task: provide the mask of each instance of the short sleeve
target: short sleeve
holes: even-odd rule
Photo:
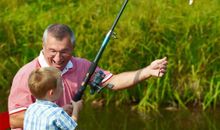
[[[63,130],[74,130],[76,128],[77,124],[65,111],[61,111],[60,116],[58,116],[58,118],[56,122],[57,127],[58,127]]]
[[[110,79],[113,75],[112,73],[106,70],[101,69],[102,68],[97,67],[95,72],[98,72],[100,70],[105,74],[105,76],[103,80],[102,79],[102,83],[103,83]],[[93,76],[94,76],[94,75],[93,74]]]
[[[34,102],[35,100],[35,99],[31,94],[28,87],[28,77],[31,71],[22,71],[20,70],[15,76],[13,80],[9,96],[8,100],[8,104],[9,114],[11,114],[26,110],[28,106]]]

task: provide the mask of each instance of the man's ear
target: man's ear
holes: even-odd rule
[[[72,55],[75,56],[75,50],[74,52],[75,46],[74,44],[72,47]]]
[[[45,44],[43,40],[42,41],[42,48],[44,48]]]
[[[42,51],[44,55],[45,46],[43,42],[42,44]]]
[[[75,42],[72,46],[72,52],[75,48]]]

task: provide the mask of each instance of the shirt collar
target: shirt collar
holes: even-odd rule
[[[38,59],[39,63],[41,67],[49,67],[48,63],[46,61],[42,51],[41,51],[39,56]],[[68,62],[64,69],[63,69],[61,74],[63,75],[64,74],[70,69],[73,68],[73,63],[70,61],[68,61]]]
[[[36,98],[36,103],[39,104],[49,105],[54,107],[58,107],[58,105],[53,102],[47,100],[37,99]]]

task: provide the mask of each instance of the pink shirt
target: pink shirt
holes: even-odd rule
[[[42,52],[39,57],[35,59],[21,68],[14,77],[11,89],[8,101],[8,104],[9,114],[11,114],[26,110],[28,106],[34,102],[35,102],[35,99],[31,94],[28,87],[28,80],[27,82],[30,73],[36,68],[40,67],[44,67],[48,66],[42,54]],[[72,57],[68,64],[67,65],[62,72],[62,80],[64,88],[63,94],[62,94],[61,98],[57,101],[55,102],[60,106],[62,106],[71,102],[72,98],[76,93],[79,88],[90,65],[90,62],[85,59]],[[105,81],[109,79],[112,75],[110,72],[106,71],[103,72],[107,75],[106,76],[103,81]],[[97,68],[98,71],[101,68]]]

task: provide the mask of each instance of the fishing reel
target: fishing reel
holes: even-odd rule
[[[105,76],[104,72],[100,70],[97,72],[96,71],[94,78],[90,84],[90,89],[91,87],[90,92],[90,94],[94,94],[96,92],[100,93],[99,92],[104,88],[100,86],[101,83]]]

